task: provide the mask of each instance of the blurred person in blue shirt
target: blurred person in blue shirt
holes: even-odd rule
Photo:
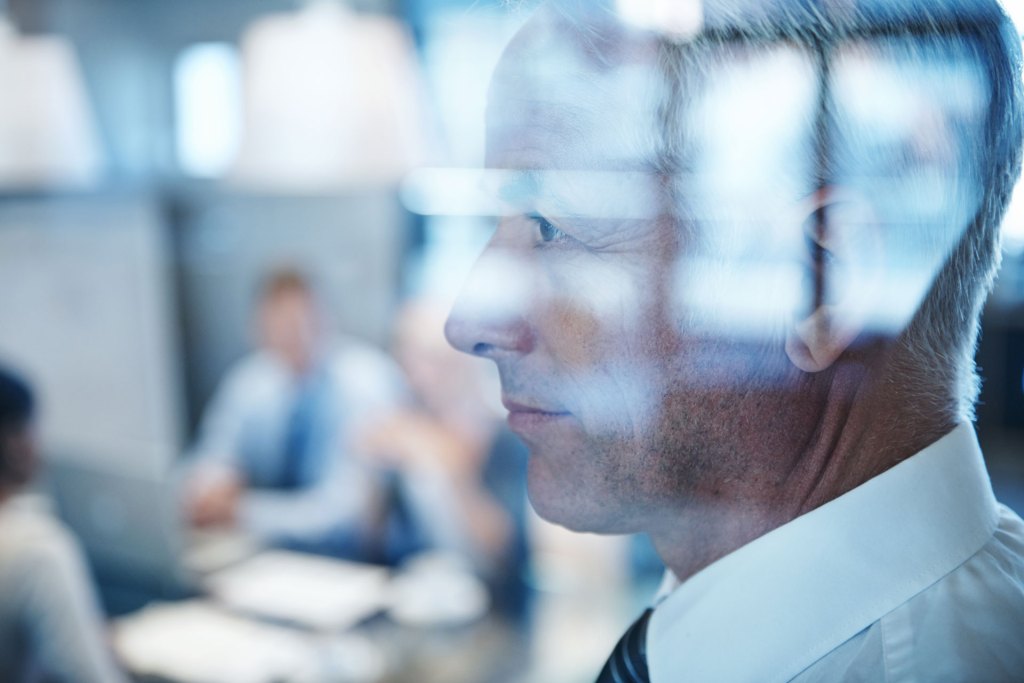
[[[81,550],[67,529],[51,514],[42,498],[27,491],[38,465],[38,449],[32,426],[34,401],[31,389],[18,377],[0,367],[0,681],[58,681],[68,683],[116,683],[122,680],[103,637],[104,627]]]
[[[401,375],[385,354],[353,339],[328,342],[314,292],[304,275],[291,269],[271,273],[263,284],[256,313],[260,346],[229,369],[204,415],[185,492],[186,512],[197,527],[236,526],[271,545],[363,560],[373,527],[369,505],[378,479],[371,466],[354,451],[353,437],[362,425],[403,400]]]

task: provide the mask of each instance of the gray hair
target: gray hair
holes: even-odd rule
[[[897,340],[893,361],[892,391],[923,418],[956,421],[972,419],[980,384],[973,359],[978,339],[980,311],[993,285],[1001,254],[1001,223],[1020,171],[1024,104],[1022,92],[1020,37],[995,0],[704,0],[701,32],[684,40],[668,35],[659,37],[660,66],[667,86],[658,124],[660,157],[652,164],[666,177],[685,176],[690,152],[685,115],[704,79],[711,77],[716,59],[735,47],[756,50],[783,43],[814,56],[824,96],[815,121],[808,121],[808,153],[816,156],[810,190],[834,182],[843,165],[842,144],[835,141],[848,133],[842,113],[829,97],[829,58],[838,48],[853,44],[875,46],[889,58],[911,63],[939,55],[964,57],[972,63],[989,87],[979,125],[953,128],[954,143],[968,159],[967,166],[947,176],[945,192],[952,195],[956,185],[970,184],[979,198],[976,211],[957,226],[955,238],[941,245],[940,263],[922,301]],[[623,33],[609,4],[584,0],[554,0],[554,4],[598,60]],[[937,239],[921,232],[918,244],[935,246]],[[680,190],[673,200],[678,209],[686,205]],[[881,151],[898,159],[899,151]]]

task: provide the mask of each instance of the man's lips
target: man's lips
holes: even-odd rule
[[[530,431],[553,423],[570,416],[570,412],[540,408],[531,403],[518,401],[503,397],[502,403],[509,412],[508,421],[509,427],[518,432]]]
[[[538,407],[530,403],[517,401],[503,396],[502,401],[505,408],[511,413],[526,413],[557,416],[562,416],[570,414],[566,411],[555,410]]]

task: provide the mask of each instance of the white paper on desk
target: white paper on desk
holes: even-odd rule
[[[311,668],[317,660],[315,648],[302,634],[280,627],[255,622],[228,613],[207,602],[195,600],[179,603],[154,604],[133,615],[117,620],[113,627],[115,649],[122,662],[133,673],[192,683],[270,683],[274,681],[314,681],[317,673]]]
[[[230,530],[190,530],[188,537],[188,544],[182,560],[185,567],[199,576],[205,576],[213,572],[221,570],[255,555],[261,550],[261,543],[254,537],[234,529]]]
[[[230,608],[253,615],[290,622],[321,631],[336,631],[346,629],[383,608],[386,600],[389,577],[386,568],[285,551],[268,551],[242,563],[210,575],[204,583],[213,597]]]

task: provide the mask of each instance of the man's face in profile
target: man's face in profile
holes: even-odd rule
[[[449,321],[448,336],[458,348],[490,358],[498,365],[510,425],[530,447],[529,488],[532,501],[542,515],[573,528],[610,532],[635,530],[704,486],[715,487],[718,477],[707,475],[708,461],[685,455],[709,453],[709,442],[728,443],[720,434],[742,402],[705,377],[723,368],[716,342],[680,334],[685,315],[672,296],[680,254],[689,248],[675,216],[669,211],[661,178],[652,163],[658,138],[658,104],[661,94],[652,42],[642,37],[624,36],[611,67],[595,58],[552,10],[540,10],[511,44],[492,81],[487,118],[487,165],[508,208]],[[734,465],[722,460],[709,468],[724,474]],[[714,356],[719,366],[705,365]]]
[[[782,40],[755,45],[726,42],[699,46],[700,68],[665,69],[675,47],[610,21],[598,31],[578,30],[556,10],[545,6],[534,15],[509,46],[493,77],[487,116],[487,167],[507,210],[448,321],[448,337],[460,349],[497,363],[512,427],[530,447],[529,491],[540,514],[573,528],[602,532],[650,531],[679,521],[679,513],[736,504],[776,511],[801,504],[779,493],[796,467],[801,440],[813,436],[830,384],[858,382],[864,367],[858,352],[900,333],[979,202],[970,182],[949,191],[947,178],[975,174],[947,131],[981,120],[983,83],[969,57],[904,64],[899,42],[840,44],[834,52],[829,97],[841,131],[828,139],[830,181],[818,179],[821,95],[817,56]],[[951,107],[940,93],[952,83],[959,96]],[[827,232],[817,223],[827,214]]]

